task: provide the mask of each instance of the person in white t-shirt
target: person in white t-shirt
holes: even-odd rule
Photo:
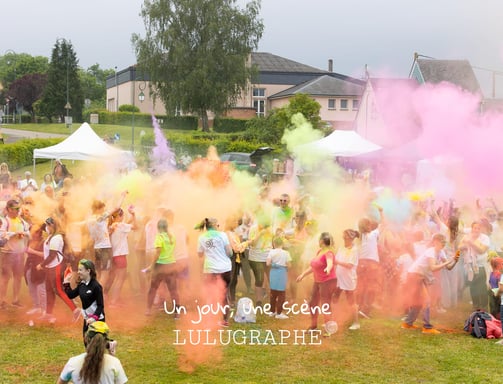
[[[108,294],[111,289],[110,304],[113,306],[118,304],[120,292],[127,276],[127,257],[129,254],[128,237],[132,230],[136,229],[136,223],[134,207],[130,206],[128,209],[129,217],[125,221],[125,212],[121,209],[113,213],[110,217],[108,228],[112,247],[112,266],[107,280],[104,286],[104,293]]]
[[[430,247],[413,262],[408,271],[406,287],[408,298],[407,304],[409,305],[407,316],[401,326],[404,329],[417,329],[418,327],[413,325],[424,306],[423,315],[423,324],[422,333],[429,334],[437,334],[441,332],[434,328],[430,321],[430,298],[427,286],[431,278],[433,272],[440,270],[446,267],[450,270],[454,267],[458,259],[458,254],[453,258],[447,258],[443,249],[447,242],[446,237],[438,232],[433,236]],[[446,260],[441,263],[437,260]]]
[[[58,378],[57,384],[65,384],[71,382],[75,384],[95,383],[104,384],[125,384],[128,380],[123,367],[120,361],[117,357],[111,355],[114,342],[109,339],[109,327],[105,322],[97,321],[90,325],[88,330],[85,335],[86,352],[70,358],[64,367]],[[108,349],[110,353],[106,352]]]
[[[358,318],[358,306],[356,302],[354,293],[356,289],[357,285],[358,248],[354,244],[354,240],[360,237],[359,232],[352,229],[346,229],[343,233],[344,246],[339,248],[336,254],[335,260],[337,283],[337,288],[334,294],[334,299],[336,303],[344,290],[348,304],[352,307],[354,316],[352,325],[348,328],[351,330],[361,329]]]
[[[224,327],[228,326],[229,304],[229,287],[231,279],[232,262],[231,261],[232,251],[229,240],[226,233],[218,230],[218,221],[214,218],[205,218],[196,228],[205,231],[199,237],[197,251],[199,257],[204,259],[203,272],[203,280],[206,287],[205,292],[211,295],[217,294],[221,300],[223,319],[219,324]]]

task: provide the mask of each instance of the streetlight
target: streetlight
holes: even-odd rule
[[[132,143],[131,145],[133,155],[134,153],[134,131],[135,125],[134,127],[135,121],[135,106],[134,87],[133,90],[133,97],[132,102],[133,102],[132,123]],[[139,83],[138,88],[141,91],[138,95],[138,99],[141,103],[144,101],[145,97],[143,90],[144,90],[146,85],[144,80],[141,80],[143,81]],[[136,81],[136,71],[135,73],[135,83]]]
[[[14,77],[13,82],[15,81],[17,76],[16,71],[16,55],[15,51],[9,49],[5,51],[5,56],[9,55],[10,56],[14,56],[11,58],[7,58],[7,59],[6,63],[9,67],[12,63],[14,72]],[[12,98],[11,100],[9,96],[9,101],[7,105],[6,121],[8,121],[8,117]],[[15,123],[15,110],[13,107],[12,112],[12,123]]]

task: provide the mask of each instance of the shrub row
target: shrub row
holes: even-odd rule
[[[221,118],[215,118],[213,124],[213,132],[225,133],[242,132],[246,130],[246,125],[249,120],[247,119],[222,118]]]
[[[111,112],[104,110],[85,111],[83,114],[84,121],[90,122],[90,114],[98,114],[99,122],[101,124],[118,125],[131,125],[133,120],[133,113],[128,111],[122,112]],[[158,115],[156,116],[162,128],[182,130],[197,130],[198,124],[198,118],[194,116],[174,116]],[[134,113],[134,124],[138,127],[152,127],[152,115],[144,113]],[[125,109],[129,109],[127,105]]]
[[[33,163],[33,153],[34,149],[42,148],[54,145],[62,141],[62,138],[58,138],[54,139],[26,139],[10,144],[0,146],[0,162],[5,162],[8,164],[10,171],[29,165]],[[41,159],[39,162],[49,161]]]

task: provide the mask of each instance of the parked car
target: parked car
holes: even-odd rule
[[[229,162],[233,164],[236,169],[248,171],[252,174],[256,174],[261,167],[262,163],[262,156],[272,151],[272,148],[268,147],[261,147],[250,153],[240,152],[229,152],[225,153],[220,156],[220,160],[224,162]]]

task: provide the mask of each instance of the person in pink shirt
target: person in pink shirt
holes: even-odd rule
[[[333,251],[333,238],[328,232],[324,232],[320,235],[319,242],[319,249],[316,255],[310,262],[310,266],[302,273],[297,278],[297,282],[302,281],[304,277],[312,273],[314,277],[314,281],[309,302],[311,310],[311,324],[308,330],[313,330],[317,328],[318,316],[320,312],[317,308],[329,307],[329,311],[323,311],[324,321],[324,328],[329,321],[332,321],[332,307],[331,303],[333,294],[337,286],[336,280],[335,263],[335,255]],[[325,335],[330,334],[327,331]]]

